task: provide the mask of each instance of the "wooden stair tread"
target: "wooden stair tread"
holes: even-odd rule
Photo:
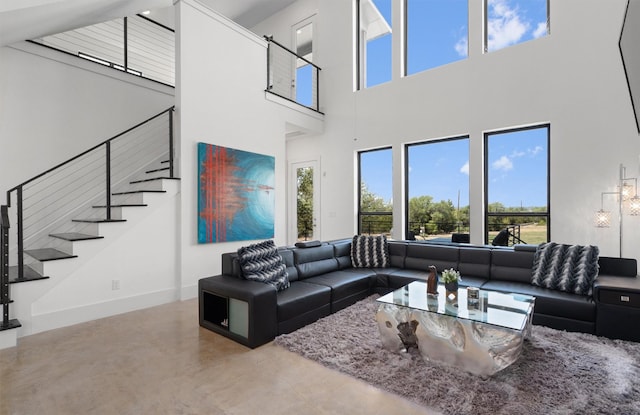
[[[126,222],[126,220],[124,219],[107,219],[93,218],[90,218],[86,219],[73,219],[72,222],[91,223],[109,223]]]
[[[51,248],[43,248],[41,249],[25,250],[24,252],[37,260],[44,262],[45,261],[57,260],[61,259],[76,258],[76,255],[71,255],[67,253]]]
[[[122,192],[112,193],[112,195],[120,195],[135,194],[148,192],[149,193],[166,193],[166,191],[162,190],[137,190],[133,191],[128,191]]]
[[[70,232],[72,233],[68,233],[50,234],[49,236],[69,241],[79,241],[86,240],[103,239],[102,236],[91,235],[74,232]]]
[[[27,266],[24,266],[23,271],[24,275],[21,279],[18,273],[18,266],[9,266],[9,283],[17,283],[46,279],[50,277],[41,275],[31,268]]]

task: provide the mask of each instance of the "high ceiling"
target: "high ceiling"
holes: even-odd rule
[[[0,46],[28,39],[32,39],[81,27],[149,10],[166,8],[172,6],[174,0],[0,0]],[[241,25],[249,28],[280,10],[295,2],[295,0],[199,0]]]

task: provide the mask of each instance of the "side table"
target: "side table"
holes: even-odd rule
[[[600,276],[594,284],[594,297],[597,309],[596,324],[596,335],[611,338],[640,342],[640,277],[622,277]]]

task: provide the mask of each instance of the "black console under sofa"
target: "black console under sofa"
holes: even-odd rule
[[[640,341],[640,279],[637,275],[637,263],[635,259],[598,257],[599,274],[593,285],[592,295],[579,295],[531,285],[532,269],[536,246],[518,245],[510,248],[464,244],[436,244],[406,241],[388,241],[388,266],[383,268],[356,268],[352,266],[351,251],[351,239],[326,242],[310,247],[282,247],[277,249],[287,269],[290,287],[278,292],[272,285],[244,279],[236,252],[222,254],[222,275],[199,279],[199,321],[201,326],[228,337],[252,349],[273,340],[277,335],[288,333],[348,306],[374,293],[384,294],[416,280],[426,280],[428,266],[435,265],[440,273],[443,269],[453,268],[461,272],[461,287],[472,286],[488,289],[536,296],[533,323],[563,330],[583,332],[614,338]]]

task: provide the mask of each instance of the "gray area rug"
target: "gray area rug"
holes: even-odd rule
[[[517,362],[491,377],[483,378],[423,361],[417,351],[395,354],[382,348],[375,318],[377,296],[373,296],[290,334],[278,336],[275,343],[305,357],[428,407],[451,414],[640,414],[640,343],[612,340],[587,334],[564,332],[540,326],[533,326],[531,339],[525,342],[523,353]]]

